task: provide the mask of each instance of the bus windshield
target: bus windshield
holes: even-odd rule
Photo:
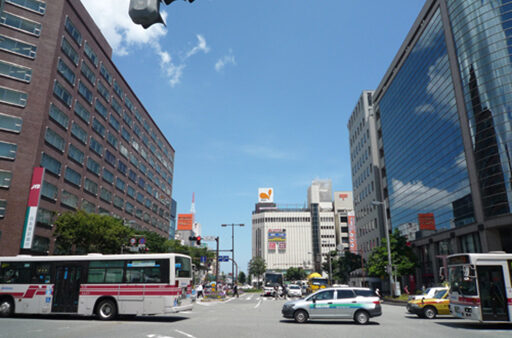
[[[464,266],[460,265],[461,266],[453,266],[449,268],[449,280],[451,287],[451,292],[457,292],[461,295],[472,296],[477,296],[476,278],[469,276],[465,276],[464,270]]]
[[[328,284],[328,280],[325,278],[312,278],[310,282],[313,285],[326,285]]]

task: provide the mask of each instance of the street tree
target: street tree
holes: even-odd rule
[[[93,214],[80,210],[75,212],[67,212],[59,216],[55,221],[56,253],[61,254],[76,254],[95,253],[112,254],[119,253],[122,246],[128,242],[133,230],[123,225],[123,221],[107,215]]]
[[[244,284],[245,284],[247,280],[246,277],[245,273],[242,271],[240,271],[238,277],[238,279],[239,283]]]
[[[302,280],[306,279],[307,274],[306,273],[302,267],[290,267],[286,272],[286,273],[285,277],[287,281],[291,281]]]
[[[400,235],[399,231],[395,230],[390,236],[391,255],[393,268],[393,276],[399,276],[408,275],[414,273],[417,263],[417,259],[412,249],[407,244],[407,240],[405,236]],[[380,246],[374,249],[368,260],[367,268],[369,276],[373,276],[383,278],[387,275],[386,268],[388,261],[387,244],[386,239],[383,239]]]
[[[261,276],[265,273],[266,269],[266,264],[265,260],[261,257],[254,257],[250,260],[249,265],[249,274],[257,276],[258,281],[262,280],[261,279]]]
[[[349,280],[350,276],[350,272],[351,272],[362,267],[361,256],[353,253],[347,250],[346,249],[341,256],[337,258],[332,261],[333,278],[343,284],[347,284]]]

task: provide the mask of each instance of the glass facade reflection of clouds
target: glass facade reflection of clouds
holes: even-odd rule
[[[386,176],[392,224],[394,228],[405,223],[421,224],[418,214],[433,214],[436,230],[448,229],[474,222],[474,214],[465,155],[461,133],[441,16],[438,8],[383,95],[379,103],[386,168]]]
[[[449,0],[447,2],[462,82],[465,104],[469,120],[471,135],[482,199],[482,207],[486,218],[510,213],[512,197],[511,159],[512,155],[512,30],[512,0],[478,1],[461,1]]]

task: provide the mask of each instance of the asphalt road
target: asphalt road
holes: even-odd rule
[[[90,317],[64,316],[18,316],[0,319],[0,338],[23,337],[61,337],[65,338],[96,337],[178,338],[237,337],[288,337],[292,338],[305,337],[391,337],[395,338],[446,337],[454,338],[485,337],[512,337],[512,325],[483,325],[450,317],[440,317],[434,320],[420,319],[416,316],[406,314],[405,307],[383,304],[383,315],[372,319],[369,325],[363,326],[357,325],[352,321],[310,321],[305,324],[298,324],[281,316],[281,308],[284,301],[261,297],[256,294],[244,294],[240,298],[196,304],[193,311],[175,315],[121,318],[115,321],[103,322]]]

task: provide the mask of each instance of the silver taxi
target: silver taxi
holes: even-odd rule
[[[382,310],[380,303],[380,299],[371,289],[365,288],[344,287],[342,288],[333,288],[323,289],[303,299],[286,302],[283,306],[282,311],[282,315],[286,318],[292,318],[299,323],[303,323],[310,319],[352,319],[359,324],[367,324],[372,317],[381,316]]]

